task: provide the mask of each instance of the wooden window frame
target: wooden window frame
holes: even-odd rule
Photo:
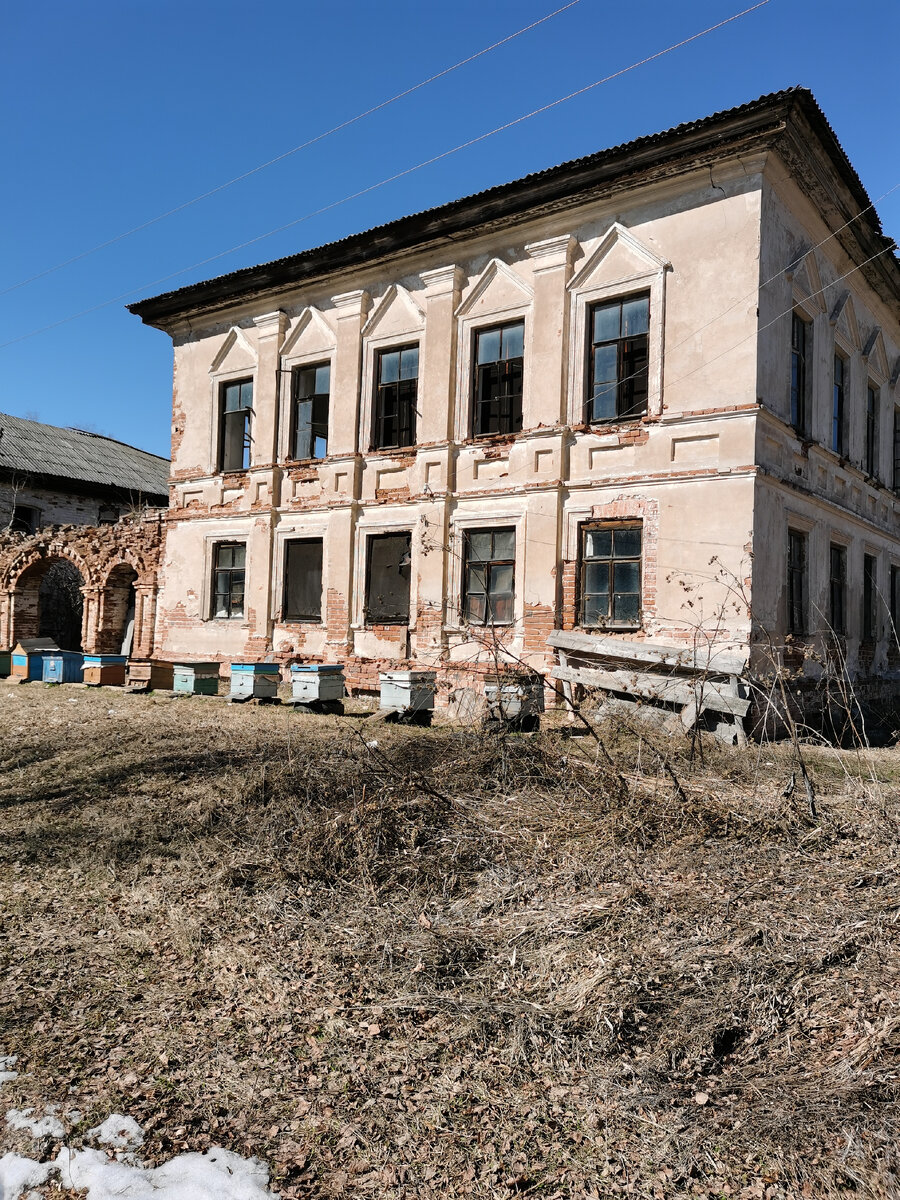
[[[294,624],[322,624],[322,585],[324,562],[324,539],[320,537],[286,537],[283,544],[282,621]],[[317,545],[319,550],[319,603],[315,613],[291,613],[288,608],[291,548],[298,545],[307,546]]]
[[[246,471],[250,466],[252,446],[252,427],[254,388],[254,380],[252,376],[222,381],[219,385],[219,440],[218,469],[220,473],[236,473]],[[230,439],[227,435],[229,427],[229,419],[239,418],[242,424],[241,443],[242,450],[241,465],[234,465],[226,461]],[[228,391],[234,388],[239,389],[239,407],[230,410],[226,408]],[[249,404],[243,404],[243,389],[249,385]]]
[[[789,527],[788,534],[786,569],[787,599],[787,630],[789,634],[802,637],[808,634],[808,532]],[[794,560],[794,548],[799,546],[799,561]]]
[[[524,316],[509,321],[476,327],[472,333],[472,402],[471,437],[476,438],[503,436],[509,437],[523,431],[524,357],[526,326]],[[500,358],[482,363],[478,362],[480,338],[495,333],[500,333]],[[522,355],[503,357],[503,347],[506,333],[515,328],[521,328]],[[498,404],[497,429],[484,429],[482,415],[490,404]],[[481,398],[492,372],[495,376],[496,394],[486,400]]]
[[[829,543],[829,623],[832,634],[842,636],[847,633],[846,612],[847,557],[847,547],[839,543]]]
[[[577,607],[579,626],[588,629],[619,630],[637,630],[643,627],[643,562],[644,540],[643,520],[637,519],[585,521],[579,526],[578,541],[578,584]],[[617,620],[613,614],[600,623],[588,624],[585,620],[586,596],[603,593],[588,593],[585,586],[586,569],[589,564],[608,562],[608,590],[606,595],[611,598],[610,607],[615,610],[615,595],[634,595],[635,593],[615,589],[615,564],[636,563],[638,570],[638,615],[636,620]],[[613,533],[612,552],[608,558],[604,556],[587,556],[586,551],[587,537],[590,533],[609,530]],[[615,554],[615,532],[636,530],[640,537],[640,548],[637,555],[631,554],[619,556]]]
[[[878,419],[879,413],[880,389],[869,379],[866,390],[865,429],[865,452],[864,471],[867,476],[877,480],[879,472],[879,424]]]
[[[588,305],[585,335],[586,351],[584,406],[583,421],[589,425],[601,425],[624,421],[639,420],[647,415],[649,394],[651,298],[649,290],[596,301]],[[596,354],[599,348],[616,346],[615,415],[596,418],[592,414],[596,398],[594,378]],[[647,329],[644,333],[627,336],[621,333],[623,305],[645,300],[647,308]],[[619,337],[595,341],[593,336],[594,318],[597,310],[615,307],[619,310]],[[634,356],[637,347],[641,348],[643,355],[643,365],[634,369],[628,360]],[[641,398],[635,402],[635,393],[641,391],[633,385],[643,376],[643,386]]]
[[[464,623],[481,627],[509,627],[515,624],[515,578],[516,556],[516,526],[472,527],[463,530],[463,558],[462,587],[460,611]],[[471,554],[471,538],[478,535],[491,535],[491,557],[487,559],[474,559]],[[509,593],[499,591],[492,586],[494,575],[498,568],[510,568],[512,572],[512,589]],[[498,557],[494,549],[495,539],[499,535],[513,535],[513,552],[511,557]],[[510,616],[506,619],[497,619],[494,614],[494,601],[500,597],[509,595]],[[471,600],[477,596],[484,596],[484,613],[481,619],[471,614]],[[472,587],[471,581],[475,571],[483,571],[485,580],[484,592]]]
[[[790,415],[792,427],[803,440],[809,437],[809,366],[811,358],[812,322],[807,320],[795,309],[792,313],[791,328],[791,385],[790,389],[791,409]]]
[[[419,371],[421,363],[420,343],[416,341],[400,345],[385,347],[375,351],[374,375],[375,376],[370,447],[373,451],[409,449],[415,446]],[[386,357],[392,354],[400,354],[400,361],[397,381],[382,382],[382,365]],[[415,376],[404,379],[402,375],[404,353],[412,350],[417,352]],[[390,441],[385,435],[385,424],[390,419],[395,420],[397,427],[397,441]],[[385,417],[385,407],[392,402],[396,411],[392,417]]]
[[[873,554],[863,553],[862,585],[862,615],[860,635],[861,641],[871,643],[877,641],[877,556]]]
[[[291,367],[291,409],[289,459],[297,462],[318,461],[327,458],[330,414],[331,374],[331,360],[325,360],[297,364]],[[306,403],[310,404],[310,452],[314,449],[318,440],[324,441],[323,453],[298,454],[298,438],[300,430],[300,406]],[[300,393],[300,382],[306,372],[318,372],[326,367],[329,374],[327,392]]]
[[[844,356],[835,352],[833,359],[833,388],[831,449],[840,457],[846,457],[847,450],[846,411],[846,390],[848,362]]]
[[[246,542],[227,540],[213,543],[211,590],[211,619],[220,620],[230,620],[243,619],[245,614],[246,592]],[[240,566],[231,565],[219,566],[219,557],[222,551],[239,549],[242,554],[242,562]],[[235,585],[235,574],[240,574],[241,579],[240,595],[241,599],[240,610],[234,608]],[[217,598],[221,595],[228,597],[228,612],[222,613],[218,612]],[[224,590],[218,587],[219,577],[224,574],[228,575],[228,589]]]

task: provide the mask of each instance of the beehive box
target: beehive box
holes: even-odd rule
[[[292,698],[302,703],[327,702],[338,701],[344,697],[345,687],[343,668],[340,664],[293,664],[291,669]]]
[[[83,679],[85,683],[91,686],[124,686],[126,673],[127,656],[119,655],[84,655]]]
[[[380,708],[385,709],[398,709],[405,712],[421,712],[433,710],[434,704],[436,672],[409,670],[380,673]]]
[[[35,638],[33,639],[22,639],[13,649],[11,653],[11,676],[22,681],[35,680],[41,680],[43,676],[43,661],[46,654],[60,652],[59,648],[51,638]]]
[[[277,691],[280,680],[280,666],[275,663],[231,663],[231,678],[230,697],[236,699],[271,699],[277,696]]]
[[[61,651],[53,653],[49,653],[44,656],[42,678],[45,683],[76,683],[82,681],[83,656],[80,652],[72,652]]]
[[[188,694],[218,695],[220,663],[216,662],[199,662],[195,663],[173,663],[173,689],[177,692]]]
[[[130,692],[141,692],[155,690],[173,690],[173,663],[144,660],[132,660],[128,663],[126,683],[126,690]]]
[[[542,680],[533,676],[524,675],[517,678],[506,676],[485,684],[485,696],[488,719],[522,729],[538,729],[540,714],[544,712],[544,693]]]

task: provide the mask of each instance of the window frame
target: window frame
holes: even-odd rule
[[[890,649],[896,652],[900,647],[900,565],[890,562],[889,577],[889,605],[888,609],[891,622],[890,639]]]
[[[806,637],[809,631],[809,613],[808,609],[809,587],[808,581],[809,545],[809,533],[804,530],[788,527],[786,563],[786,601],[787,605],[786,626],[788,634],[798,637]],[[793,562],[793,549],[795,545],[800,547],[800,563]]]
[[[807,319],[803,313],[794,308],[791,313],[790,340],[790,386],[789,390],[790,406],[790,424],[801,440],[809,440],[810,434],[812,368],[814,351],[813,344],[813,322]],[[798,345],[797,332],[799,328],[803,330],[802,346]]]
[[[374,347],[372,406],[369,440],[369,452],[399,451],[413,449],[416,444],[420,371],[422,363],[421,342],[417,339],[409,342]],[[379,439],[379,424],[384,425],[384,401],[389,389],[395,392],[396,415],[398,442],[389,442]],[[400,360],[397,381],[381,382],[382,362],[387,356],[396,353],[400,355]],[[402,379],[403,353],[413,349],[417,351],[416,376],[406,379]],[[407,406],[406,425],[410,438],[405,442],[400,440],[404,427],[401,408]],[[403,395],[403,384],[413,382],[412,395]]]
[[[27,504],[18,504],[13,502],[8,528],[8,532],[19,532],[30,534],[37,532],[41,527],[41,510],[38,506]],[[31,513],[31,519],[25,521],[18,515],[23,512]]]
[[[644,532],[644,521],[640,518],[600,519],[581,522],[578,528],[578,540],[576,618],[579,628],[629,631],[643,628],[644,613],[643,594],[644,571],[643,564],[645,543]],[[633,592],[615,591],[615,566],[617,562],[626,563],[636,562],[638,567],[638,615],[635,621],[619,620],[608,616],[604,622],[588,625],[585,620],[585,600],[587,593],[585,586],[586,566],[592,562],[608,562],[609,568],[607,596],[612,598],[612,606],[614,610],[616,595],[635,595]],[[603,556],[586,556],[585,549],[588,534],[609,529],[614,535],[616,531],[637,530],[640,536],[640,549],[637,555],[624,555],[620,558],[613,553],[607,558]],[[615,539],[613,535],[612,549],[615,550]]]
[[[589,426],[601,426],[631,421],[638,421],[647,416],[649,410],[651,329],[653,317],[651,291],[646,289],[591,301],[587,303],[585,323],[585,348],[584,389],[582,422]],[[616,345],[615,416],[603,418],[595,418],[588,413],[597,397],[593,395],[596,351],[600,346]],[[623,410],[623,384],[640,376],[640,370],[623,376],[623,344],[642,338],[644,345],[644,364],[645,386],[642,409]],[[645,299],[647,307],[647,331],[629,338],[621,335],[622,310],[623,305]],[[619,337],[595,342],[593,335],[594,315],[599,310],[617,305],[619,309]]]
[[[836,346],[833,357],[832,392],[832,417],[831,450],[842,458],[846,458],[848,451],[848,434],[846,418],[847,414],[846,402],[849,373],[849,360]],[[840,382],[838,382],[838,366],[839,362],[841,366],[840,373]]]
[[[873,643],[877,641],[878,626],[877,617],[877,607],[878,589],[877,585],[878,563],[878,555],[863,551],[860,641],[866,643]]]
[[[297,462],[311,462],[322,461],[327,458],[330,433],[331,407],[331,390],[333,366],[330,356],[305,362],[296,362],[291,364],[289,370],[289,400],[290,408],[288,452],[286,456],[286,461]],[[311,454],[303,458],[297,454],[297,440],[299,428],[299,407],[301,403],[311,402],[312,414],[315,410],[315,403],[324,396],[326,414],[324,422],[310,419],[310,450],[314,448],[317,436],[315,429],[324,425],[325,450],[323,454]],[[327,368],[329,373],[329,387],[327,393],[312,392],[299,397],[299,381],[304,372],[313,371],[317,372],[323,368]]]
[[[471,525],[462,531],[462,581],[459,612],[461,624],[483,628],[506,628],[516,625],[516,561],[518,545],[516,525],[486,526]],[[491,558],[474,560],[470,556],[470,539],[478,535],[491,535]],[[496,592],[491,588],[489,580],[493,577],[495,569],[512,568],[512,589],[508,592]],[[495,557],[494,540],[500,534],[513,535],[513,557]],[[492,599],[500,595],[509,595],[509,619],[494,619]],[[469,615],[469,598],[478,595],[484,596],[484,618],[480,620]],[[480,568],[486,568],[485,588],[482,593],[470,587],[470,572]]]
[[[830,542],[828,571],[829,589],[829,624],[831,632],[836,636],[845,636],[847,632],[847,570],[848,550],[845,544],[837,542]],[[840,570],[834,570],[837,563]]]
[[[524,430],[524,414],[526,387],[525,378],[525,365],[528,329],[525,314],[512,316],[474,326],[471,331],[470,349],[471,357],[470,384],[470,409],[468,437],[474,440],[502,437],[511,438]],[[490,431],[479,431],[479,408],[488,403],[497,403],[496,400],[485,402],[479,400],[479,385],[481,369],[517,361],[521,363],[521,385],[518,394],[518,422],[512,406],[508,421],[513,428]],[[504,332],[521,325],[522,333],[522,355],[509,358],[501,358],[479,364],[478,355],[479,338],[498,331],[501,338],[502,353]],[[512,393],[513,402],[516,394]]]
[[[412,528],[364,530],[365,587],[362,598],[362,617],[364,627],[387,626],[409,627],[413,610],[412,536]],[[373,615],[371,599],[373,556],[373,547],[376,542],[405,537],[409,558],[407,584],[406,616],[388,615]],[[402,556],[398,567],[403,567]]]
[[[282,542],[281,620],[285,623],[296,624],[310,624],[321,625],[323,621],[324,571],[325,560],[324,549],[325,540],[323,536],[301,536],[286,536]],[[319,599],[318,610],[315,615],[300,615],[288,612],[288,595],[290,575],[289,561],[291,553],[291,547],[297,545],[319,545]]]
[[[217,381],[218,395],[218,431],[217,474],[233,474],[246,472],[252,464],[252,428],[255,411],[253,405],[255,394],[255,379],[252,374],[238,376]],[[227,440],[226,435],[228,417],[237,413],[242,413],[244,422],[241,442],[243,451],[241,466],[226,465]],[[226,411],[226,394],[228,389],[236,387],[242,390],[248,383],[250,388],[250,403],[230,412]]]
[[[244,620],[246,610],[247,542],[235,539],[213,540],[211,547],[210,593],[209,620]],[[218,575],[226,572],[232,577],[237,571],[243,575],[241,593],[241,611],[233,611],[233,602],[234,588],[232,579],[227,593],[220,591],[218,587]],[[239,567],[232,565],[227,567],[218,565],[220,552],[226,549],[238,549],[242,550],[243,564]],[[226,594],[229,596],[229,613],[217,613],[217,596]]]
[[[880,433],[879,424],[881,389],[870,377],[866,384],[864,458],[863,469],[865,474],[876,482],[879,478],[879,449]]]

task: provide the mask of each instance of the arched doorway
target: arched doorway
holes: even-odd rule
[[[85,581],[74,563],[63,557],[49,557],[40,559],[29,566],[19,577],[15,585],[13,603],[13,636],[16,641],[30,637],[50,637],[62,650],[81,651],[84,601],[82,590]]]
[[[137,573],[128,563],[120,563],[110,571],[103,589],[101,626],[97,640],[102,653],[131,655],[134,640],[135,596],[135,584],[138,578]]]

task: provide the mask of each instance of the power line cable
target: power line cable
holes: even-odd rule
[[[363,196],[511,128],[658,59],[767,5],[771,0],[759,0],[755,4],[628,66],[514,119],[331,203],[235,246],[102,302],[0,344],[0,350],[97,311],[232,254]]]
[[[570,0],[566,4],[511,34],[416,84],[292,148],[170,209],[65,260],[0,290],[2,296],[56,272],[190,207],[306,149],[376,113],[532,30],[579,4],[582,0]]]

